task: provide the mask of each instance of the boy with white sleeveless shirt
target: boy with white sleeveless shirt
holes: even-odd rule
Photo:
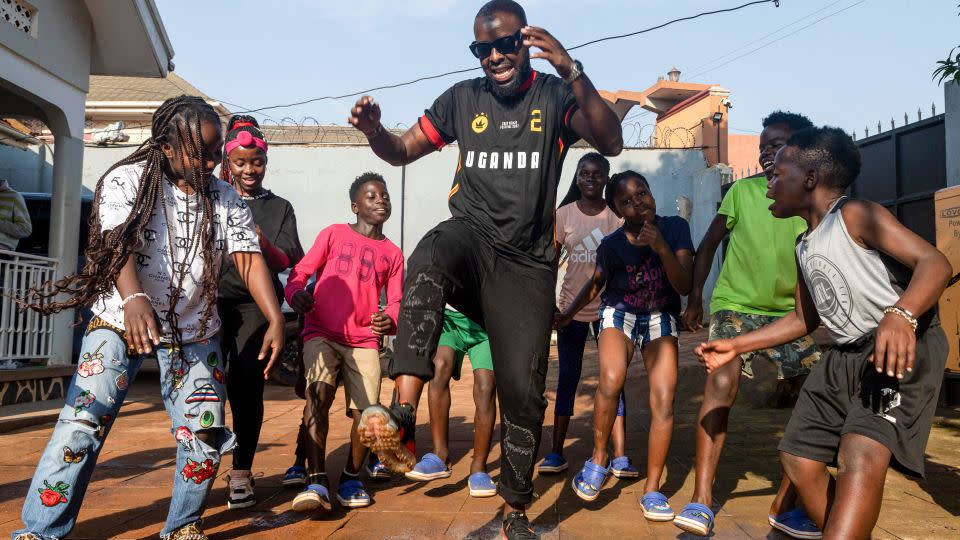
[[[953,272],[948,261],[938,250],[898,222],[886,209],[875,203],[847,198],[844,193],[860,172],[860,153],[850,137],[837,128],[809,128],[795,133],[777,155],[767,197],[775,200],[770,208],[775,217],[803,216],[810,229],[798,238],[796,250],[800,274],[795,311],[767,327],[730,340],[718,340],[700,345],[696,351],[711,371],[744,353],[786,342],[813,331],[822,321],[834,342],[807,379],[779,447],[785,471],[796,486],[805,509],[826,537],[868,538],[878,519],[888,465],[915,476],[923,476],[924,454],[945,365],[947,344],[934,307]],[[834,462],[839,469],[835,480],[825,467]]]

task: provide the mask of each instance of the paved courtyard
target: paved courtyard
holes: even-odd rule
[[[453,408],[451,412],[451,446],[455,472],[451,478],[427,483],[410,482],[399,476],[383,483],[365,482],[375,502],[367,509],[301,515],[289,510],[295,492],[280,486],[281,475],[292,462],[302,402],[290,387],[267,386],[266,416],[254,469],[259,503],[250,509],[227,511],[225,501],[230,458],[226,457],[209,500],[204,529],[214,538],[461,538],[488,539],[498,537],[500,502],[498,498],[477,499],[469,497],[466,487],[472,440],[471,376],[465,369],[463,381],[453,383]],[[103,451],[72,538],[156,538],[165,516],[173,480],[175,443],[160,399],[156,374],[144,374],[134,385]],[[766,407],[775,386],[773,369],[763,368],[754,381],[745,381],[745,391],[735,408],[715,490],[720,505],[714,538],[784,538],[767,526],[766,512],[781,475],[775,449],[790,411]],[[575,496],[568,483],[573,472],[591,452],[590,406],[597,379],[595,348],[588,348],[577,408],[566,445],[571,467],[565,475],[535,478],[537,499],[528,512],[544,538],[692,538],[670,524],[651,524],[643,519],[638,501],[643,480],[610,480],[597,501],[586,504]],[[960,538],[960,410],[940,408],[927,451],[927,480],[917,482],[892,471],[888,476],[882,511],[875,538]],[[689,351],[699,337],[684,333],[674,435],[663,490],[677,509],[688,501],[693,488],[694,426],[705,375]],[[34,467],[52,429],[52,421],[0,433],[0,538],[20,526],[19,513]],[[641,361],[630,366],[628,384],[628,451],[643,471],[648,420],[645,378]],[[350,423],[343,413],[342,397],[332,410],[328,465],[334,481],[346,458]],[[421,453],[429,450],[425,394],[417,432]],[[543,440],[549,446],[552,418],[552,391]],[[490,473],[498,478],[499,445],[494,445]],[[547,387],[555,389],[557,370],[554,350]],[[11,417],[9,410],[0,410],[0,425]],[[381,398],[388,402],[390,385],[386,380]]]

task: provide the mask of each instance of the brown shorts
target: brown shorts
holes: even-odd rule
[[[361,411],[379,401],[381,373],[379,354],[378,349],[357,348],[346,346],[322,337],[315,337],[303,344],[303,361],[304,375],[307,386],[317,382],[328,384],[335,387],[339,378],[344,385],[348,409]]]

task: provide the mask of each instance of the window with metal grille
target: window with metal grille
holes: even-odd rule
[[[32,37],[36,37],[35,28],[37,9],[26,2],[22,0],[0,0],[0,19],[13,26],[19,30]]]

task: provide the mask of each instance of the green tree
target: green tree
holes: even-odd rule
[[[937,80],[938,84],[942,84],[946,81],[956,84],[960,84],[960,50],[960,46],[952,48],[946,59],[937,62],[938,66],[933,73],[933,78]],[[957,7],[960,8],[960,3]]]

